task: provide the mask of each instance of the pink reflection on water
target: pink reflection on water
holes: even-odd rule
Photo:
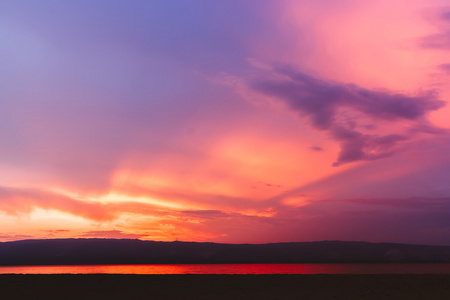
[[[85,265],[63,266],[10,266],[0,267],[0,274],[110,274],[450,274],[450,264],[171,264],[169,265]]]

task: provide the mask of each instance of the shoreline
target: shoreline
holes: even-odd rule
[[[272,274],[268,275],[145,275],[100,274],[1,274],[0,278],[0,288],[5,299],[320,299],[359,299],[363,300],[398,299],[450,299],[450,274],[372,274],[368,275],[344,274],[323,274],[301,275]]]

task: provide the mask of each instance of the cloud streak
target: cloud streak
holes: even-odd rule
[[[438,18],[440,30],[441,32],[423,37],[419,39],[419,43],[422,47],[430,49],[443,50],[450,50],[450,10],[447,8],[443,8],[448,10],[441,14],[440,14]]]
[[[340,152],[334,166],[357,161],[374,160],[390,156],[398,144],[411,138],[414,132],[430,132],[432,127],[426,119],[426,114],[443,107],[446,103],[438,99],[435,91],[426,91],[419,95],[409,95],[395,92],[370,90],[356,85],[318,79],[287,66],[274,67],[268,77],[250,81],[250,87],[263,94],[280,100],[287,104],[288,108],[307,120],[312,127],[318,130],[326,132],[334,139],[340,143]],[[400,126],[406,122],[411,130],[401,133],[367,133],[363,130],[369,126],[359,129],[357,123],[361,120],[376,122],[389,122]],[[372,125],[369,130],[373,131],[376,127]]]
[[[121,231],[117,230],[103,230],[97,231],[99,230],[95,231],[89,231],[84,233],[80,235],[80,237],[89,238],[105,238],[126,239],[136,239],[141,238],[147,236],[143,234],[139,234],[125,233]]]
[[[98,222],[103,222],[112,221],[118,218],[122,213],[129,212],[138,214],[159,215],[163,213],[159,208],[149,204],[134,202],[104,203],[95,201],[80,200],[57,193],[49,191],[34,189],[18,188],[0,187],[0,210],[9,215],[17,216],[24,215],[28,215],[33,212],[37,207],[46,210],[54,210],[70,214]]]
[[[450,244],[448,236],[450,231],[449,212],[450,202],[448,198],[444,199],[419,198],[413,199],[393,198],[387,199],[333,199],[316,202],[297,208],[291,208],[280,212],[279,219],[284,221],[284,228],[299,228],[296,232],[287,229],[284,235],[285,239],[319,240],[323,239],[376,241],[414,243],[418,240],[426,244]]]

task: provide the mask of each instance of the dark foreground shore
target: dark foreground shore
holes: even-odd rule
[[[383,299],[450,299],[450,275],[110,275],[106,274],[98,275],[0,275],[0,291],[2,299],[181,299],[331,299],[335,300],[368,299],[378,300]]]

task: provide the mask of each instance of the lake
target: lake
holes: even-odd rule
[[[0,274],[450,274],[450,263],[424,264],[414,264],[410,263],[400,264],[380,264],[377,263],[373,264],[178,264],[156,265],[77,265],[55,266],[0,266]]]

